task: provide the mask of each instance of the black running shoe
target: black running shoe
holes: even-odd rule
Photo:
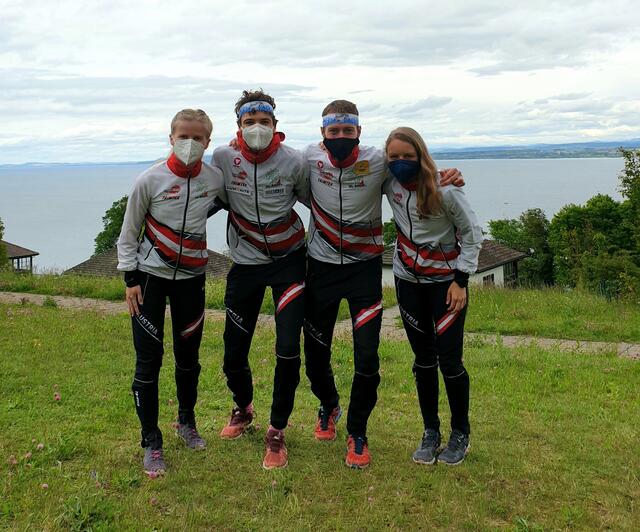
[[[439,431],[434,429],[426,429],[423,435],[421,443],[418,449],[413,453],[413,461],[419,464],[434,465],[437,458],[437,452],[441,444],[441,435]]]
[[[438,462],[448,465],[459,465],[464,459],[469,450],[470,445],[469,440],[469,435],[465,434],[455,428],[451,434],[450,438],[445,449],[438,455]]]

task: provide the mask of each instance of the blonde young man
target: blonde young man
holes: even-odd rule
[[[172,150],[168,159],[154,165],[138,177],[130,194],[118,243],[118,269],[124,272],[126,287],[126,300],[132,319],[133,339],[136,352],[136,367],[132,387],[136,409],[141,425],[144,470],[151,476],[164,473],[166,469],[163,453],[163,436],[158,424],[158,380],[162,359],[166,299],[169,299],[172,319],[178,411],[177,434],[190,449],[204,449],[205,443],[197,431],[194,412],[200,369],[199,350],[204,320],[204,285],[207,260],[206,231],[207,212],[223,187],[221,171],[202,162],[202,156],[210,141],[213,125],[203,110],[186,109],[177,113],[171,123],[170,141]]]

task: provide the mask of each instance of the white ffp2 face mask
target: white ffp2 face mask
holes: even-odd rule
[[[187,166],[189,166],[202,159],[205,150],[204,145],[199,142],[192,139],[178,139],[174,141],[173,152],[179,160]]]
[[[262,150],[268,147],[272,140],[274,131],[272,127],[267,126],[260,124],[255,124],[253,125],[242,128],[242,136],[247,145],[253,150],[258,151]]]

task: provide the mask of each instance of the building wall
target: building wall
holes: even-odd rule
[[[494,277],[493,282],[494,286],[498,286],[500,287],[504,286],[504,266],[501,266],[479,273],[474,274],[470,276],[469,281],[471,284],[482,285],[484,284],[484,278],[488,276],[493,275]]]
[[[494,277],[493,282],[494,286],[504,287],[504,264],[495,268],[479,273],[471,275],[468,281],[472,284],[481,285],[484,283],[483,279],[488,276],[493,275]],[[391,266],[383,266],[382,271],[382,285],[394,287],[394,278]]]

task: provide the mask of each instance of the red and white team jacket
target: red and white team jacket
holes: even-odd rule
[[[439,188],[442,199],[442,212],[425,218],[420,218],[416,208],[417,200],[417,192],[404,187],[394,178],[385,183],[385,191],[392,209],[397,231],[397,238],[393,262],[393,274],[406,281],[421,283],[446,281],[454,278],[454,269],[470,274],[476,271],[483,237],[481,228],[473,211],[461,188],[450,185]]]
[[[229,206],[227,229],[227,241],[233,262],[248,265],[270,263],[293,252],[304,245],[305,230],[302,221],[293,208],[297,200],[305,201],[308,196],[308,181],[301,153],[294,149],[279,143],[285,136],[277,132],[269,148],[256,154],[246,149],[240,136],[238,140],[240,151],[228,146],[221,146],[214,150],[212,163],[222,170],[226,195],[225,201]]]
[[[118,253],[118,271],[140,270],[156,276],[171,279],[187,279],[205,272],[207,260],[206,226],[207,212],[218,195],[223,191],[222,171],[200,161],[191,171],[172,154],[168,159],[152,166],[138,177],[129,196],[123,224],[117,245]],[[144,222],[145,229],[139,241],[140,232]]]
[[[339,264],[353,263],[379,257],[384,252],[382,230],[382,191],[387,173],[383,154],[379,149],[371,147],[358,147],[351,158],[343,163],[344,168],[340,168],[333,164],[328,153],[316,144],[308,147],[304,153],[310,175],[310,201],[311,213],[309,227],[308,254],[315,259],[324,262]]]

